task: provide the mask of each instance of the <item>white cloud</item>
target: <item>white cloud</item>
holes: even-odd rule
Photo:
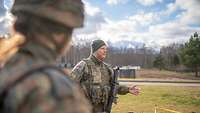
[[[136,44],[141,44],[145,43],[147,47],[151,47],[156,48],[170,44],[175,42],[177,43],[181,43],[188,40],[191,34],[195,32],[200,32],[200,27],[192,27],[188,24],[194,23],[199,24],[199,7],[198,0],[194,0],[188,1],[184,0],[177,0],[176,2],[168,5],[166,11],[154,12],[150,12],[146,13],[142,12],[136,14],[128,17],[122,20],[114,21],[104,16],[101,10],[97,7],[92,6],[88,4],[86,7],[87,8],[94,11],[93,14],[86,10],[87,15],[86,20],[86,25],[84,29],[76,34],[77,39],[81,39],[85,41],[87,40],[91,40],[96,38],[100,38],[106,41],[110,41],[117,44],[119,46],[124,43],[130,47]],[[183,12],[177,18],[170,20],[166,22],[162,22],[162,19],[170,15],[177,10],[182,8]],[[158,2],[163,2],[160,0],[151,0],[149,1],[144,1],[144,5],[152,5]],[[117,1],[111,3],[115,4],[119,3],[121,2],[117,0]],[[147,30],[143,30],[144,27]]]
[[[89,2],[84,1],[85,7],[85,11],[87,15],[91,16],[95,16],[96,14],[101,12],[99,8],[91,5]]]
[[[76,30],[74,34],[74,38],[75,42],[80,42],[92,40],[98,38],[100,38],[106,41],[110,41],[114,43],[118,43],[117,46],[123,43],[130,43],[126,45],[133,48],[133,44],[141,44],[145,43],[149,47],[159,47],[167,45],[174,42],[179,42],[188,40],[191,34],[195,32],[200,32],[200,27],[192,27],[188,24],[200,24],[200,9],[199,4],[200,4],[198,0],[189,0],[191,1],[183,0],[176,0],[175,3],[168,4],[166,11],[154,12],[147,12],[149,13],[140,12],[134,15],[128,17],[122,20],[114,21],[106,17],[105,16],[99,7],[93,6],[89,2],[85,1],[85,10],[86,8],[85,14],[86,16],[85,21],[85,25],[83,29]],[[178,18],[176,18],[167,22],[160,23],[160,20],[178,10],[182,8],[183,12],[179,14]],[[8,14],[5,14],[8,16],[1,16],[0,19],[1,28],[8,28],[8,25],[10,25],[7,20],[10,18]],[[143,5],[152,5],[159,2],[162,2],[162,0],[137,0],[141,2],[143,1]],[[107,0],[107,4],[115,5],[129,0]]]
[[[75,39],[74,40],[75,44],[77,41],[84,40],[94,40],[92,39],[97,38],[97,31],[101,28],[102,24],[105,24],[106,23],[106,19],[103,14],[101,10],[100,9],[100,8],[93,6],[88,2],[86,1],[84,1],[85,7],[85,17],[84,28],[78,29],[75,30],[74,35]]]
[[[11,14],[7,12],[6,14],[1,17],[0,18],[0,27],[1,25],[0,29],[0,33],[1,35],[9,33],[11,30],[12,22],[13,18]]]
[[[153,5],[159,2],[162,2],[164,0],[137,0],[137,2],[145,6],[148,6]],[[107,0],[107,4],[112,5],[116,5],[122,3],[126,3],[131,0]]]
[[[125,39],[129,39],[129,37],[127,37],[127,34],[131,35],[133,31],[134,32],[136,29],[135,30],[136,26],[136,23],[132,22],[128,20],[121,20],[123,21],[116,22],[112,21],[114,22],[110,22],[102,26],[102,27],[97,33],[98,37],[100,37],[105,40],[109,40],[113,42],[117,42]]]
[[[4,2],[1,0],[0,1],[0,16],[1,18],[5,15],[6,11],[5,7],[4,6]]]
[[[122,1],[124,0],[107,0],[107,3],[111,5],[112,4],[117,4]]]
[[[131,16],[124,20],[118,21],[111,21],[103,25],[102,27],[97,33],[98,36],[103,38],[105,40],[111,40],[113,42],[120,42],[122,40],[133,40],[131,41],[135,40],[144,42],[144,40],[138,39],[141,37],[139,28],[140,29],[141,29],[146,26],[149,25],[155,21],[156,21],[157,18],[155,14],[153,13],[149,13],[145,14],[143,13],[139,13],[139,14],[132,16]]]
[[[139,3],[145,6],[155,5],[153,4],[164,1],[162,0],[137,0]]]
[[[200,1],[198,0],[192,0],[189,2],[186,0],[177,0],[176,3],[179,7],[186,10],[186,12],[182,13],[181,17],[182,19],[180,20],[184,23],[193,24],[200,24]]]
[[[181,23],[188,24],[200,24],[200,0],[189,0],[191,1],[185,0],[176,0],[175,3],[172,3],[167,6],[168,9],[164,12],[163,13],[167,15],[170,15],[171,14],[179,9],[183,11],[183,12],[178,15],[178,18]]]
[[[4,7],[8,10],[10,10],[14,2],[14,0],[4,0]]]
[[[4,1],[1,0],[0,3],[0,35],[5,35],[3,34],[9,33],[11,26],[12,16],[11,15],[7,10],[4,5]]]
[[[152,47],[156,48],[167,45],[174,42],[179,42],[188,40],[191,34],[195,32],[195,31],[200,32],[200,28],[194,28],[189,26],[181,20],[185,18],[184,12],[180,17],[184,17],[184,18],[180,18],[163,23],[159,24],[157,24],[162,18],[163,15],[170,14],[177,10],[177,5],[171,4],[172,5],[168,5],[168,10],[163,12],[153,12],[147,13],[141,12],[137,14],[130,16],[125,19],[117,21],[114,21],[107,18],[102,14],[101,10],[95,11],[97,12],[92,15],[87,15],[86,24],[87,24],[83,30],[83,31],[76,34],[76,37],[80,39],[84,39],[91,40],[96,38],[100,38],[106,41],[110,41],[119,45],[125,42],[129,42],[129,46],[131,46],[130,44],[141,44],[145,43],[147,47]],[[144,26],[147,30],[140,30],[138,29],[143,29]],[[89,32],[85,32],[89,29],[91,29],[91,31]],[[97,7],[93,9],[98,9]],[[99,14],[101,15],[99,18]]]
[[[160,20],[159,14],[157,13],[142,13],[144,12],[137,14],[129,17],[130,21],[131,19],[132,21],[137,23],[141,25],[148,25],[156,22]]]
[[[200,32],[200,28],[194,28],[181,23],[176,21],[172,21],[174,22],[169,22],[153,26],[150,27],[148,32],[146,34],[160,46],[165,46],[169,44],[174,42],[178,43],[186,41],[189,39],[190,35],[194,33],[195,31]]]
[[[165,13],[163,14],[169,15],[174,12],[178,9],[177,5],[173,4],[175,3],[171,3],[167,5],[167,10],[163,12]]]
[[[129,0],[107,0],[107,4],[112,5],[116,5],[120,3],[125,3]]]
[[[8,13],[7,12],[5,16],[4,14],[1,18],[0,16],[0,27],[1,25],[0,30],[0,35],[6,34],[10,32],[12,24],[12,18],[10,14]]]

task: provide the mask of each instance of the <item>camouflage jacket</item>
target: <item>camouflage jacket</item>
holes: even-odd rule
[[[0,72],[0,112],[3,113],[90,113],[90,108],[89,104],[80,92],[76,84],[69,79],[61,70],[51,66],[45,66],[53,61],[52,53],[51,53],[40,45],[35,44],[31,44],[25,49],[21,49],[5,66]],[[77,106],[75,110],[72,106]]]
[[[84,91],[86,96],[89,98],[92,104],[98,103],[105,102],[108,97],[110,89],[112,76],[112,68],[103,62],[100,62],[96,57],[92,56],[90,56],[90,57],[81,61],[76,65],[72,71],[71,75],[70,75],[72,79],[73,79],[80,84]],[[129,92],[128,87],[119,85],[118,90],[118,94],[119,94],[123,95],[128,93]],[[98,87],[101,86],[100,91],[94,89],[94,87]],[[90,90],[95,90],[95,92],[94,92]],[[101,94],[98,94],[99,93]]]

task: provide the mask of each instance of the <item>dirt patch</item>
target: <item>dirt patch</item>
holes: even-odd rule
[[[167,79],[183,79],[196,80],[200,80],[200,77],[196,77],[192,74],[194,73],[182,73],[169,71],[161,70],[162,71],[155,69],[150,69],[152,70],[148,69],[140,69],[142,70],[137,70],[136,73],[136,78],[152,78]]]

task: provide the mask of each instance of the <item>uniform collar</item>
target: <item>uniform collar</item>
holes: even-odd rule
[[[49,49],[46,47],[40,44],[32,42],[28,42],[23,48],[21,48],[22,51],[26,51],[31,53],[32,56],[39,59],[43,59],[45,61],[50,62],[55,61],[56,57],[56,52],[51,50],[52,49]]]
[[[100,60],[93,55],[90,56],[90,57],[93,62],[98,65],[100,65],[104,62]]]

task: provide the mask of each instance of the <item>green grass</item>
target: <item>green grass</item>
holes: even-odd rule
[[[128,95],[120,96],[119,97],[118,104],[113,106],[113,108],[112,113],[126,113],[130,111],[134,111],[134,113],[154,113],[154,108],[156,104],[159,107],[166,108],[178,111],[184,113],[200,113],[200,87],[178,87],[158,86],[141,86],[141,94],[138,96],[133,96],[129,94]],[[171,113],[169,112],[158,110],[157,113]]]

